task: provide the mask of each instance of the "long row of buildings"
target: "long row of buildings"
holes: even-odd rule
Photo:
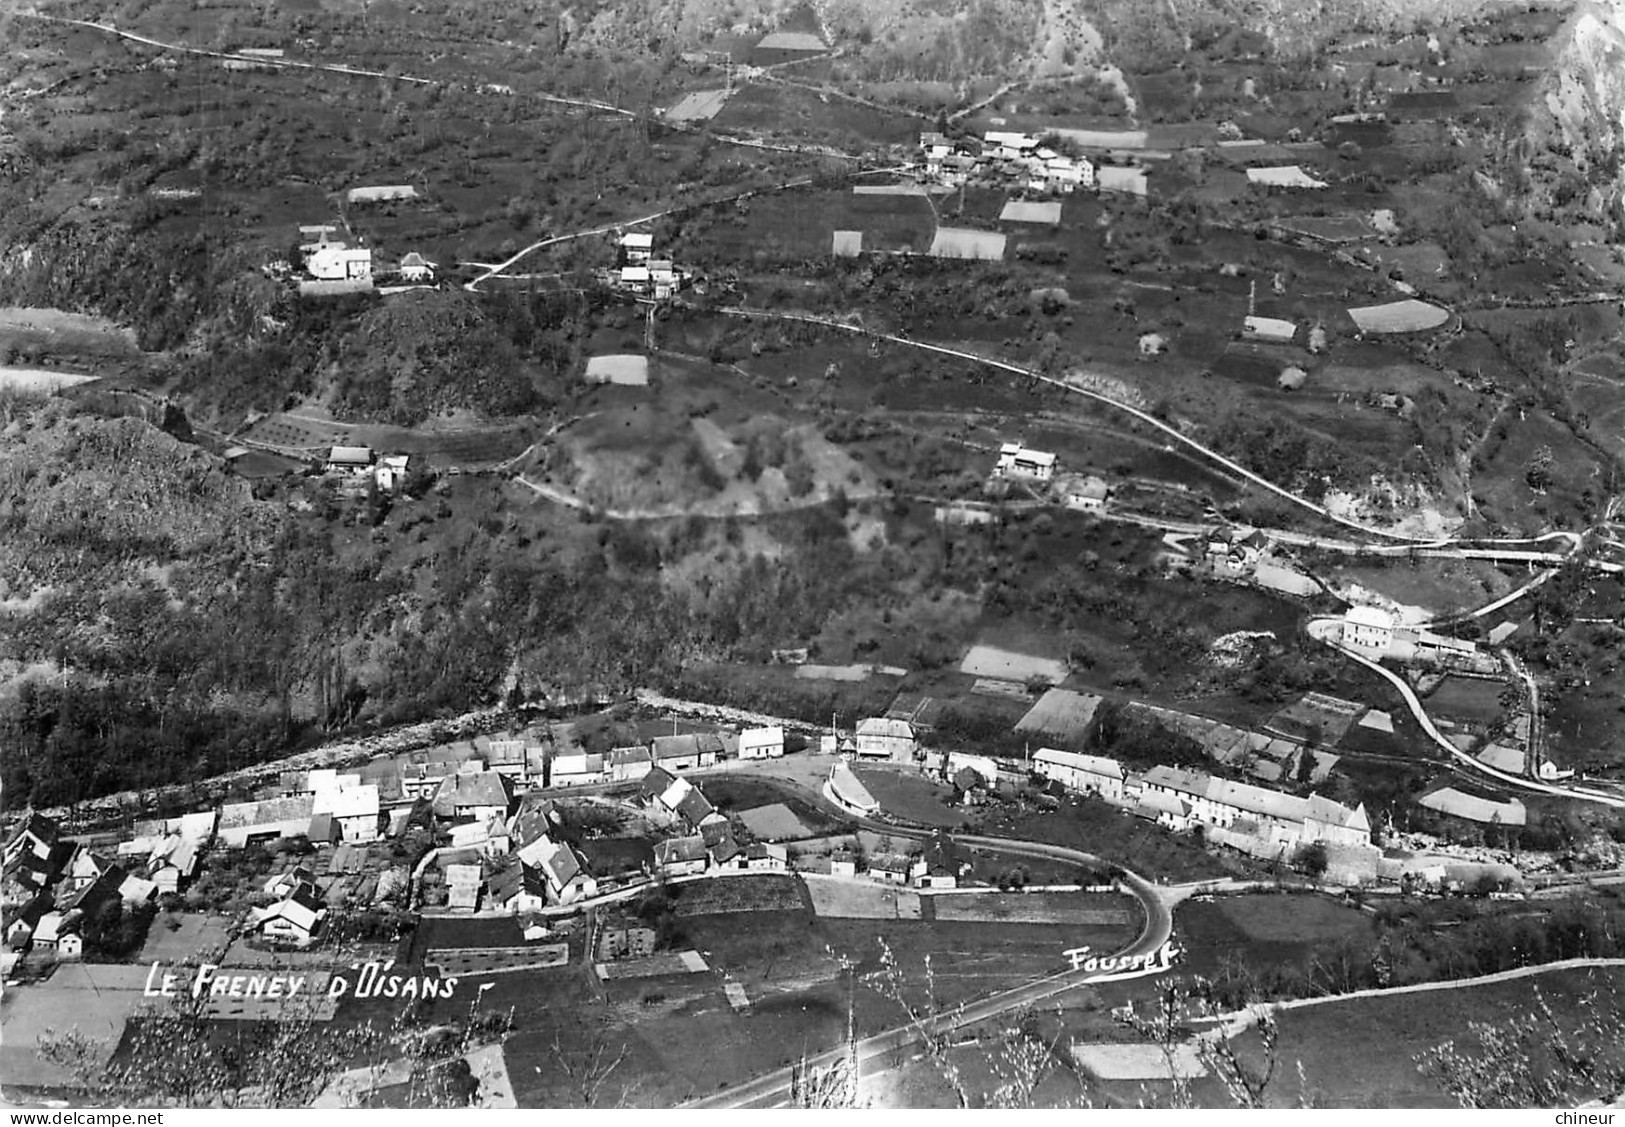
[[[1371,849],[1371,826],[1363,804],[1351,808],[1319,795],[1304,797],[1215,776],[1207,772],[1158,765],[1143,772],[1128,771],[1116,759],[1045,748],[1034,753],[1034,772],[1074,793],[1091,794],[1175,831],[1190,830],[1196,825],[1256,840],[1263,847],[1273,846],[1277,856],[1309,843]]]

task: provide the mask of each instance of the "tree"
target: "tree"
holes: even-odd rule
[[[1329,860],[1327,848],[1324,842],[1314,841],[1305,845],[1298,851],[1295,862],[1313,881],[1318,882],[1325,874],[1329,866]]]
[[[1585,1017],[1571,1033],[1571,1024],[1559,1020],[1537,986],[1533,1012],[1501,1018],[1494,1022],[1468,1022],[1468,1034],[1477,1044],[1476,1050],[1459,1047],[1453,1038],[1415,1057],[1419,1069],[1434,1079],[1464,1108],[1573,1107],[1593,1098],[1614,1099],[1625,1089],[1625,1011],[1611,990],[1606,999],[1595,991],[1579,1003]]]
[[[1549,445],[1542,445],[1531,458],[1525,469],[1525,480],[1531,489],[1543,492],[1551,486],[1553,478],[1554,453]]]

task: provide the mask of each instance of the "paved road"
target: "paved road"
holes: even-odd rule
[[[1438,730],[1410,685],[1401,677],[1374,660],[1343,644],[1339,636],[1342,624],[1341,618],[1322,617],[1313,620],[1307,625],[1310,636],[1328,644],[1352,660],[1372,670],[1395,687],[1425,733],[1458,764],[1507,785],[1559,797],[1597,803],[1619,809],[1625,809],[1625,798],[1587,789],[1560,786],[1529,779],[1488,766],[1455,746]]]
[[[1031,1006],[1091,982],[1115,981],[1145,973],[1114,974],[1107,971],[1066,971],[975,1001],[926,1023],[929,1033],[941,1034]],[[1118,958],[1151,955],[1172,938],[1172,903],[1155,884],[1125,870],[1122,884],[1141,904],[1145,912],[1145,924],[1135,941],[1115,954]],[[793,1068],[783,1068],[740,1085],[691,1101],[685,1107],[704,1109],[770,1108],[784,1105],[789,1099]],[[1085,866],[1106,864],[1095,856],[1058,846],[1009,839],[955,834],[955,841],[1017,855],[1061,860]],[[860,1062],[914,1043],[920,1038],[920,1029],[905,1024],[861,1040],[855,1048]],[[897,837],[926,838],[931,831],[909,829],[869,818],[854,818],[843,810],[843,814],[863,828]],[[824,1069],[845,1058],[846,1046],[842,1045],[807,1059],[808,1067]]]

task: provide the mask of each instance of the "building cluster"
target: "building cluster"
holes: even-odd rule
[[[336,446],[331,448],[324,464],[325,471],[338,479],[363,485],[370,479],[380,492],[391,493],[398,491],[405,482],[410,456],[406,454],[381,454],[365,446]]]
[[[1057,454],[1027,447],[1020,442],[1004,442],[1001,446],[989,480],[1001,487],[1018,482],[1035,488],[1042,487],[1069,509],[1086,512],[1104,512],[1110,499],[1110,487],[1106,481],[1096,475],[1060,472]]]
[[[689,281],[688,272],[676,266],[670,258],[656,256],[652,233],[630,232],[622,236],[618,244],[618,264],[606,280],[614,288],[642,297],[650,297],[657,301],[666,300],[676,295]]]
[[[1202,825],[1211,839],[1260,856],[1289,859],[1297,848],[1314,843],[1368,852],[1372,867],[1379,852],[1372,847],[1370,824],[1363,805],[1351,808],[1319,795],[1303,797],[1247,783],[1221,778],[1208,772],[1158,765],[1142,772],[1127,771],[1116,759],[1045,748],[1034,753],[1034,772],[1073,793],[1090,794],[1174,831],[1186,831]]]
[[[1341,640],[1344,645],[1363,652],[1375,659],[1388,658],[1402,663],[1428,665],[1471,673],[1496,675],[1501,670],[1494,657],[1469,640],[1459,639],[1417,628],[1401,625],[1393,614],[1381,608],[1367,605],[1354,605],[1346,612],[1341,627]]]
[[[350,243],[340,236],[340,228],[332,224],[300,225],[298,247],[304,270],[303,288],[309,293],[334,292],[373,288],[376,276],[412,285],[432,285],[439,266],[416,251],[409,252],[391,266],[375,264],[373,248]]]
[[[993,183],[1037,194],[1064,194],[1097,187],[1096,165],[1086,157],[1065,155],[1032,135],[1016,132],[987,132],[980,141],[970,138],[950,138],[939,132],[927,132],[920,135],[920,147],[927,175],[936,182],[955,188],[971,183]]]

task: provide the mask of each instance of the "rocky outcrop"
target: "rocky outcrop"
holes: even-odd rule
[[[1553,61],[1529,116],[1527,131],[1533,154],[1531,191],[1539,198],[1556,207],[1576,207],[1590,216],[1625,222],[1625,0],[1582,0],[1553,42]]]

